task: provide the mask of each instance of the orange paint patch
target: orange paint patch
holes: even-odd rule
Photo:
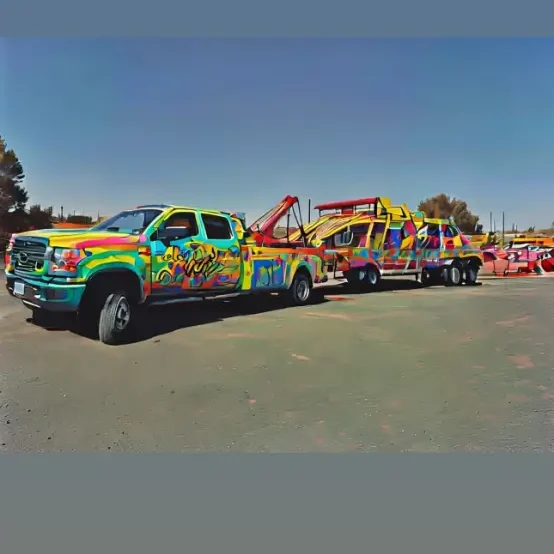
[[[310,361],[311,359],[309,357],[302,355],[292,353],[291,356],[295,359],[302,361]]]
[[[327,299],[331,301],[352,301],[355,299],[346,297],[340,296],[326,296]]]
[[[535,366],[530,357],[526,355],[514,355],[508,357],[516,367],[518,369],[531,369],[535,367]]]

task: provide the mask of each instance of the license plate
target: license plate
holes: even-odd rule
[[[22,282],[15,282],[14,285],[14,290],[13,288],[14,295],[20,296],[24,296],[25,292],[25,284]]]

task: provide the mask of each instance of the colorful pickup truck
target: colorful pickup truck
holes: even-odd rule
[[[10,294],[19,299],[31,310],[38,323],[54,312],[71,312],[97,324],[100,340],[107,344],[117,344],[131,325],[131,317],[138,306],[253,293],[281,293],[291,304],[300,305],[310,302],[313,285],[327,280],[321,250],[285,245],[277,248],[259,246],[245,232],[243,220],[226,212],[165,205],[146,205],[122,212],[87,230],[47,230],[26,232],[12,237],[6,255],[6,285]]]
[[[321,213],[318,219],[303,229],[309,244],[315,247],[323,246],[327,270],[335,278],[344,278],[351,284],[365,288],[375,287],[381,278],[387,276],[414,276],[424,284],[460,285],[464,282],[469,285],[475,285],[483,259],[481,251],[471,246],[452,220],[431,219],[418,212],[411,212],[406,205],[393,206],[387,197],[376,197],[321,204],[314,207]],[[298,240],[299,232],[291,236],[291,240]]]

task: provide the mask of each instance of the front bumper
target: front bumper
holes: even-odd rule
[[[44,281],[32,280],[9,274],[6,274],[6,289],[11,296],[22,301],[24,305],[30,308],[41,308],[48,311],[57,312],[64,312],[68,313],[77,311],[85,289],[85,284],[80,283],[78,284],[66,283],[62,284],[46,283]]]

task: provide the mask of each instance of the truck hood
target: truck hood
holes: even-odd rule
[[[121,233],[98,231],[92,231],[85,229],[48,229],[46,230],[30,231],[14,235],[12,238],[16,238],[23,237],[47,239],[50,245],[55,247],[76,248],[83,248],[99,246],[111,246],[137,244],[141,242],[145,242],[145,237]]]

